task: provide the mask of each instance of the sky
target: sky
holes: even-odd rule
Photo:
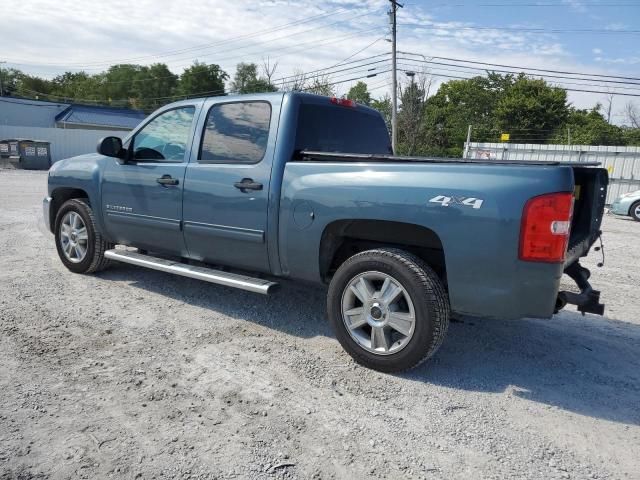
[[[344,62],[344,69],[360,59],[361,64],[382,60],[387,57],[366,58],[390,52],[388,0],[327,0],[323,2],[274,0],[186,0],[181,2],[165,0],[106,0],[91,2],[76,0],[3,0],[3,10],[12,20],[3,22],[0,55],[4,68],[15,68],[49,78],[68,70],[96,73],[115,63],[166,63],[178,74],[195,60],[220,64],[231,76],[238,62],[277,63],[275,79],[292,75],[296,71],[312,72]],[[448,76],[471,76],[482,71],[420,62],[452,63],[439,57],[592,74],[640,77],[640,0],[407,0],[398,14],[398,50],[402,52],[401,68],[431,74],[433,93]],[[391,90],[387,63],[379,62],[354,70],[334,73],[331,77],[339,93],[345,93],[356,81],[344,82],[356,77],[377,74],[366,80],[375,97],[380,97]],[[640,87],[591,80],[579,82],[563,79],[565,86],[578,89],[640,93]],[[579,108],[589,108],[608,99],[604,94],[569,92],[569,100]],[[623,109],[626,103],[640,97],[613,96],[613,123],[624,123]],[[401,72],[401,81],[409,81]]]

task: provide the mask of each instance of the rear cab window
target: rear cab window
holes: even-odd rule
[[[312,151],[371,154],[380,154],[387,155],[392,153],[390,138],[385,122],[380,115],[376,112],[360,106],[350,107],[334,105],[327,102],[327,106],[316,103],[302,103],[299,108],[298,124],[296,134],[295,151],[299,152],[303,150]]]

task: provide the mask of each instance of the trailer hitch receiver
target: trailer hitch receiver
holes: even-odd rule
[[[604,315],[605,304],[600,303],[600,291],[594,290],[588,280],[589,280],[591,273],[588,269],[580,265],[578,261],[565,269],[565,273],[574,280],[581,293],[566,291],[559,292],[556,304],[556,313],[567,304],[576,305],[578,310],[583,314],[588,313],[599,315]]]

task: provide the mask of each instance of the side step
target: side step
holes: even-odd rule
[[[277,288],[278,284],[270,281],[232,273],[224,272],[199,266],[195,266],[142,254],[132,251],[117,249],[113,249],[105,251],[105,257],[109,259],[177,275],[205,281],[212,283],[249,291],[256,293],[267,294],[271,293]]]

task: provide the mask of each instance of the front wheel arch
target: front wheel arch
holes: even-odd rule
[[[51,194],[51,198],[52,200],[49,212],[49,225],[51,225],[52,234],[55,229],[55,222],[59,210],[68,200],[75,199],[84,199],[84,201],[90,205],[89,196],[85,190],[79,188],[67,187],[60,187],[53,190]]]

